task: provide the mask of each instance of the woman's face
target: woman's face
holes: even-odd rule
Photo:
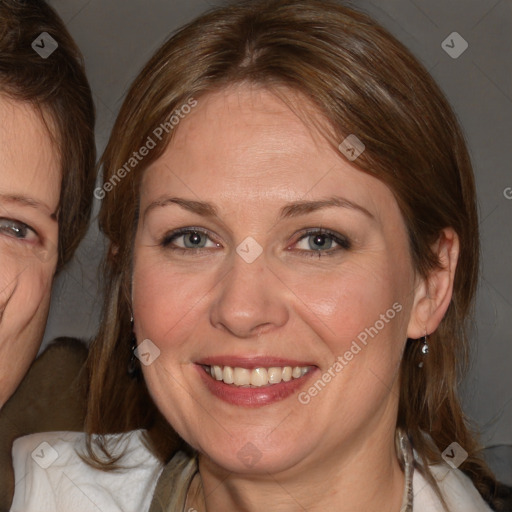
[[[382,182],[356,169],[270,92],[246,85],[205,96],[180,123],[173,140],[160,159],[146,170],[141,187],[140,210],[134,253],[133,300],[136,332],[145,380],[156,404],[180,435],[213,463],[230,471],[272,473],[309,465],[333,463],[372,436],[394,431],[397,412],[399,366],[413,308],[415,281],[404,222],[392,193]]]
[[[0,218],[0,408],[16,388],[37,353],[46,323],[52,282],[57,260],[58,227],[55,214],[58,204],[60,192],[60,167],[58,153],[38,112],[30,105],[0,96]]]

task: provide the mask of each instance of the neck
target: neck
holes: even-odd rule
[[[267,510],[278,512],[295,512],[299,510],[317,511],[334,510],[341,512],[399,512],[401,504],[404,486],[404,475],[399,465],[394,446],[394,429],[367,437],[367,432],[333,452],[331,456],[323,456],[320,463],[308,464],[277,474],[250,475],[229,473],[205,457],[199,457],[199,470],[200,478],[193,487],[203,492],[191,492],[190,496],[196,494],[196,499],[190,500],[195,509],[201,512],[219,512],[229,510],[248,512]]]

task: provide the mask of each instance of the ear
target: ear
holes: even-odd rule
[[[440,266],[433,269],[426,278],[418,278],[415,291],[414,303],[412,309],[407,332],[407,338],[417,339],[436,330],[445,314],[451,301],[453,290],[454,277],[459,254],[459,240],[455,231],[451,228],[445,228],[441,232],[439,237],[432,249],[438,257]]]

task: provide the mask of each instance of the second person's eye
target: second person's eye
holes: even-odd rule
[[[0,218],[0,232],[10,237],[18,239],[23,240],[35,241],[37,238],[37,234],[31,227],[26,224],[22,222],[11,219],[4,218]]]

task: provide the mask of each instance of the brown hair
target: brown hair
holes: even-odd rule
[[[70,260],[87,230],[92,206],[92,193],[96,176],[95,162],[96,154],[94,135],[94,125],[95,117],[91,91],[85,73],[82,55],[58,15],[44,1],[0,0],[0,92],[15,100],[31,103],[40,111],[43,121],[48,114],[52,122],[45,124],[55,126],[56,133],[50,132],[59,149],[62,173],[61,191],[58,211],[59,235],[57,271]],[[44,31],[57,41],[58,47],[49,57],[43,58],[33,49],[32,44]]]
[[[496,481],[480,455],[480,449],[462,411],[456,387],[466,368],[468,351],[466,323],[471,312],[476,287],[479,259],[478,224],[473,174],[464,139],[454,113],[431,76],[403,45],[366,15],[329,0],[260,0],[238,3],[209,12],[181,29],[158,50],[136,79],[125,99],[102,160],[105,184],[111,180],[135,150],[143,145],[155,128],[186,101],[233,84],[245,82],[277,90],[281,85],[305,95],[328,123],[332,133],[324,133],[335,148],[349,134],[355,134],[367,147],[356,161],[358,168],[382,181],[393,191],[407,225],[412,260],[418,273],[424,277],[439,264],[431,248],[443,228],[451,227],[459,234],[460,250],[452,302],[438,330],[430,336],[430,352],[419,370],[419,343],[408,340],[401,368],[401,388],[397,426],[406,431],[422,461],[423,471],[433,486],[437,488],[427,465],[442,462],[441,452],[455,440],[470,454],[461,467],[487,501],[494,500]],[[89,434],[124,431],[143,426],[149,427],[161,419],[143,383],[129,379],[125,372],[130,356],[130,279],[132,250],[140,181],[143,171],[162,154],[174,131],[170,131],[141,163],[116,184],[104,198],[100,214],[100,226],[112,245],[105,266],[107,289],[103,321],[90,358],[91,381],[87,427]],[[174,446],[162,458],[168,458]]]

